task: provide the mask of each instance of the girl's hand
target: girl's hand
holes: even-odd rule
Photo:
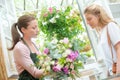
[[[45,70],[46,69],[41,69],[40,68],[41,74],[44,74]]]
[[[49,75],[50,73],[51,72],[45,71],[44,70],[43,76]]]

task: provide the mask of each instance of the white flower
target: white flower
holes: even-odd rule
[[[50,66],[47,66],[46,69],[48,71],[50,71],[51,67],[50,69]]]
[[[72,46],[71,42],[69,45],[70,49]]]
[[[51,23],[56,23],[56,21],[54,17],[49,20]]]
[[[55,61],[51,61],[51,64],[54,65],[55,63]]]
[[[66,16],[66,19],[69,19],[69,16]]]
[[[44,65],[48,66],[49,64],[49,63],[45,61],[44,64]]]
[[[58,41],[61,43],[63,43],[63,40]]]
[[[64,52],[62,55],[63,57],[67,57],[68,54]]]
[[[56,39],[55,39],[51,41],[51,43],[56,44],[57,44],[58,40]]]
[[[70,49],[66,49],[64,53],[62,55],[63,57],[67,57],[67,54],[68,56],[71,52],[71,50]]]
[[[59,18],[61,16],[57,15],[56,14],[56,18]]]
[[[62,12],[66,11],[65,10],[64,6],[63,8],[62,6]]]
[[[41,60],[40,59],[39,64],[43,64],[43,61]]]
[[[47,56],[46,60],[49,60],[49,62],[52,58],[48,56]]]
[[[42,24],[44,27],[47,23],[48,22],[42,22]]]
[[[68,48],[65,52],[65,53],[70,54],[71,52],[70,48],[69,50]]]

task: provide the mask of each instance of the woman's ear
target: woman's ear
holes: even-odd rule
[[[26,30],[23,26],[21,29],[21,30],[23,34],[27,31]]]

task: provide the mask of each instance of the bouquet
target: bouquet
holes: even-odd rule
[[[48,74],[49,78],[52,78],[54,80],[60,80],[64,79],[63,80],[68,78],[69,77],[73,79],[75,79],[75,77],[80,77],[79,69],[83,68],[83,64],[80,58],[81,58],[80,56],[79,49],[78,51],[75,47],[75,43],[74,39],[72,43],[72,41],[70,42],[68,38],[64,38],[64,39],[58,41],[57,39],[54,40],[50,42],[46,43],[46,47],[45,48],[42,52],[41,55],[38,56],[38,57],[40,60],[39,64],[37,64],[38,67],[43,69],[44,68],[47,73],[48,71],[49,75]],[[43,77],[42,79],[46,77],[48,76],[44,76]]]
[[[38,57],[40,60],[40,62],[36,64],[40,69],[45,69],[45,73],[46,72],[50,74],[46,76],[44,76],[40,79],[44,79],[47,77],[51,78],[54,80],[62,80],[68,79],[68,77],[75,79],[75,77],[80,77],[79,69],[83,68],[83,62],[85,61],[84,57],[85,56],[80,54],[81,50],[82,51],[90,50],[88,48],[84,49],[84,46],[87,44],[89,44],[89,42],[88,38],[82,36],[85,32],[85,30],[81,23],[82,19],[81,21],[80,15],[78,11],[78,10],[73,9],[71,6],[67,6],[69,7],[58,9],[55,8],[57,7],[51,7],[48,9],[42,9],[40,14],[38,18],[39,27],[41,32],[40,33],[40,35],[45,35],[43,36],[39,36],[40,38],[42,37],[42,39],[38,39],[38,44],[42,43],[43,46],[44,44],[44,49],[42,49],[40,48],[41,53]],[[42,32],[45,34],[41,34]],[[77,37],[80,36],[80,38]],[[45,41],[45,45],[44,43]]]

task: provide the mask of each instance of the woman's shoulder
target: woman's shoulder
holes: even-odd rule
[[[107,26],[108,26],[108,29],[116,29],[114,30],[119,29],[119,27],[117,23],[115,22],[109,22]]]
[[[19,56],[28,56],[30,52],[27,46],[21,41],[17,42],[17,43],[14,48],[13,50],[14,54],[14,55]]]
[[[112,21],[113,22],[109,22],[108,25],[108,26],[113,25],[117,25],[117,23]]]
[[[14,50],[18,49],[16,50],[20,49],[18,50],[25,49],[26,51],[27,47],[22,41],[21,41],[17,42],[17,43],[14,48]]]

